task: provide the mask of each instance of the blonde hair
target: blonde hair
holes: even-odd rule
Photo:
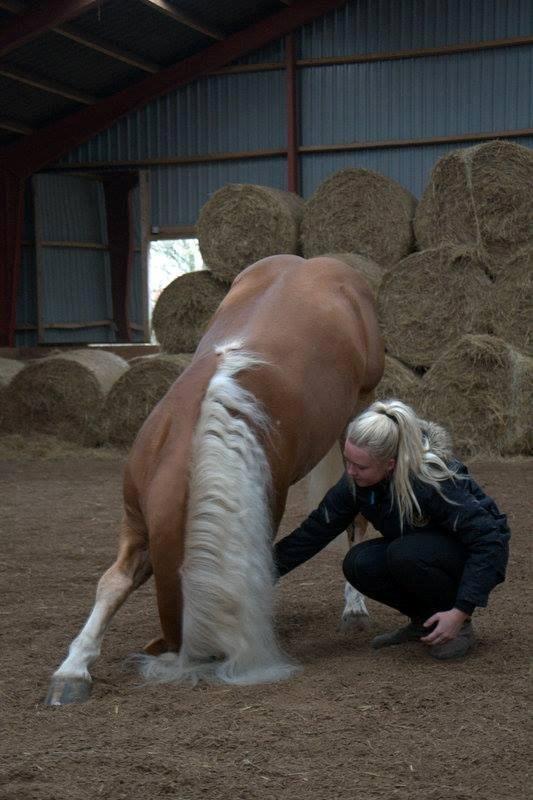
[[[441,494],[440,482],[456,477],[456,471],[446,463],[446,459],[451,458],[451,442],[445,430],[434,424],[419,418],[411,407],[396,399],[375,402],[349,424],[346,435],[347,440],[357,446],[366,448],[374,458],[384,462],[395,458],[396,464],[390,480],[391,504],[397,503],[402,530],[405,521],[412,525],[416,515],[421,516],[421,510],[412,486],[413,480],[417,479],[433,487]]]

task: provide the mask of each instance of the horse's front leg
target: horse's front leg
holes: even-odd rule
[[[108,624],[130,593],[147,580],[152,573],[145,535],[124,524],[121,534],[121,541],[117,560],[102,576],[97,587],[95,603],[90,615],[78,636],[71,643],[67,657],[53,675],[45,702],[48,705],[60,705],[87,700],[90,695],[92,686],[89,668],[100,654],[102,640]]]
[[[347,632],[354,629],[359,630],[367,629],[369,622],[369,614],[365,602],[364,596],[347,581],[344,590],[345,604],[338,630],[343,632]],[[368,521],[359,515],[347,530],[347,535],[350,548],[361,541],[365,538]]]

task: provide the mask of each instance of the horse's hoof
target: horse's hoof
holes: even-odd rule
[[[90,696],[92,688],[92,682],[79,678],[70,678],[54,677],[51,682],[49,688],[45,701],[45,705],[52,706],[64,705],[72,703],[81,703],[87,701]]]
[[[168,651],[168,647],[164,638],[160,637],[156,637],[147,644],[143,649],[146,654],[153,656],[158,656]]]

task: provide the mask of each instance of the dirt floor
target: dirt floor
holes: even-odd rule
[[[21,800],[120,798],[151,800],[155,798],[237,800],[261,799],[366,800],[519,800],[526,797],[526,566],[532,514],[525,497],[531,490],[533,461],[475,462],[471,472],[509,515],[513,536],[508,581],[493,592],[491,606],[475,615],[480,644],[464,662],[444,664],[431,660],[424,646],[417,643],[376,653],[369,648],[370,637],[399,623],[399,615],[370,602],[372,621],[369,631],[346,635],[336,632],[342,605],[341,561],[345,546],[341,539],[280,583],[278,624],[284,648],[303,665],[303,673],[288,682],[251,688],[147,686],[124,663],[125,655],[138,650],[159,631],[152,582],[137,592],[115,618],[105,639],[103,653],[93,669],[93,696],[85,705],[48,708],[42,704],[48,680],[91,607],[96,580],[114,558],[117,525],[121,512],[121,457],[111,454],[69,454],[48,459],[25,455],[23,447],[15,459],[5,455],[0,462],[0,494],[3,506],[0,569],[2,584],[0,766],[0,797]],[[289,532],[303,517],[302,499],[294,498],[288,510],[282,532]]]

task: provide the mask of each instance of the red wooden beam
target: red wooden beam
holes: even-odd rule
[[[286,57],[286,93],[287,115],[287,187],[290,192],[299,193],[298,149],[298,112],[297,89],[297,78],[294,37],[291,32],[285,39]]]
[[[292,5],[220,42],[215,43],[196,54],[139,82],[105,99],[47,127],[0,151],[0,165],[7,164],[22,177],[28,176],[56,160],[65,153],[109,127],[122,116],[145,105],[157,97],[191,82],[281,37],[332,9],[345,4],[346,0],[296,0]]]
[[[133,189],[138,183],[138,173],[128,172],[124,173],[112,173],[105,176],[103,181],[106,207],[107,227],[111,272],[111,288],[113,311],[113,318],[117,328],[117,337],[119,342],[131,342],[131,334],[128,306],[134,253],[134,234],[132,200]]]
[[[21,252],[21,245],[23,214],[24,181],[7,170],[0,170],[0,217],[2,230],[0,237],[0,346],[13,347],[16,321],[16,305]]]
[[[34,3],[28,10],[18,14],[6,24],[0,28],[0,55],[5,55],[29,41],[37,37],[55,25],[79,15],[95,4],[98,0],[49,0],[48,2]]]

